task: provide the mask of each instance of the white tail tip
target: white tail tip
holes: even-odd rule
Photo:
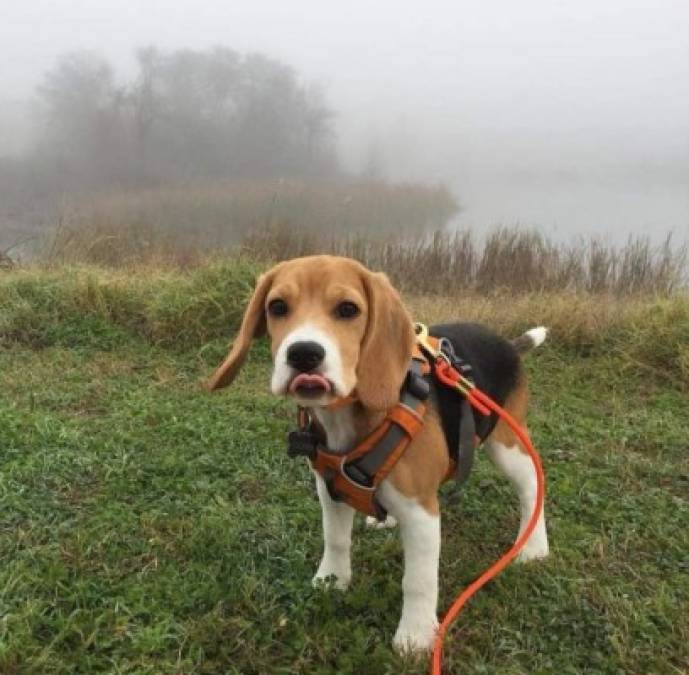
[[[534,347],[539,347],[546,340],[548,333],[548,329],[543,326],[539,326],[529,330],[525,334],[531,338]]]

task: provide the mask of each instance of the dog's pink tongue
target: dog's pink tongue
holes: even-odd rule
[[[289,387],[289,391],[293,393],[298,389],[307,389],[322,390],[327,393],[331,390],[331,386],[327,379],[320,374],[306,373],[301,373],[292,380]]]

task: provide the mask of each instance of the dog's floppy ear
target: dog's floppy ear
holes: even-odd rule
[[[265,299],[272,285],[275,269],[275,268],[259,277],[253,294],[246,308],[239,331],[225,360],[218,368],[208,381],[207,388],[211,391],[228,386],[234,380],[245,360],[249,350],[252,340],[265,334],[266,329],[265,310]]]
[[[364,406],[374,410],[385,411],[393,407],[399,401],[399,392],[407,372],[415,338],[412,321],[397,292],[392,286],[385,274],[365,271],[363,279],[368,301],[368,322],[357,366],[357,395]]]

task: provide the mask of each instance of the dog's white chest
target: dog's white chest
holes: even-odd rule
[[[326,409],[320,408],[315,409],[315,415],[325,431],[327,439],[327,444],[329,449],[334,451],[343,452],[351,450],[354,445],[356,437],[356,431],[354,421],[354,414],[350,405],[341,409],[330,411]]]

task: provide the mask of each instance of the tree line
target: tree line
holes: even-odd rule
[[[151,47],[137,51],[134,72],[123,82],[110,64],[97,54],[80,52],[64,55],[45,76],[38,89],[40,132],[34,153],[35,165],[56,178],[61,189],[94,188],[105,185],[140,186],[201,179],[335,176],[340,171],[334,143],[333,113],[319,88],[304,85],[291,67],[260,54],[241,54],[229,48],[220,47],[204,51],[180,50],[165,52]]]

